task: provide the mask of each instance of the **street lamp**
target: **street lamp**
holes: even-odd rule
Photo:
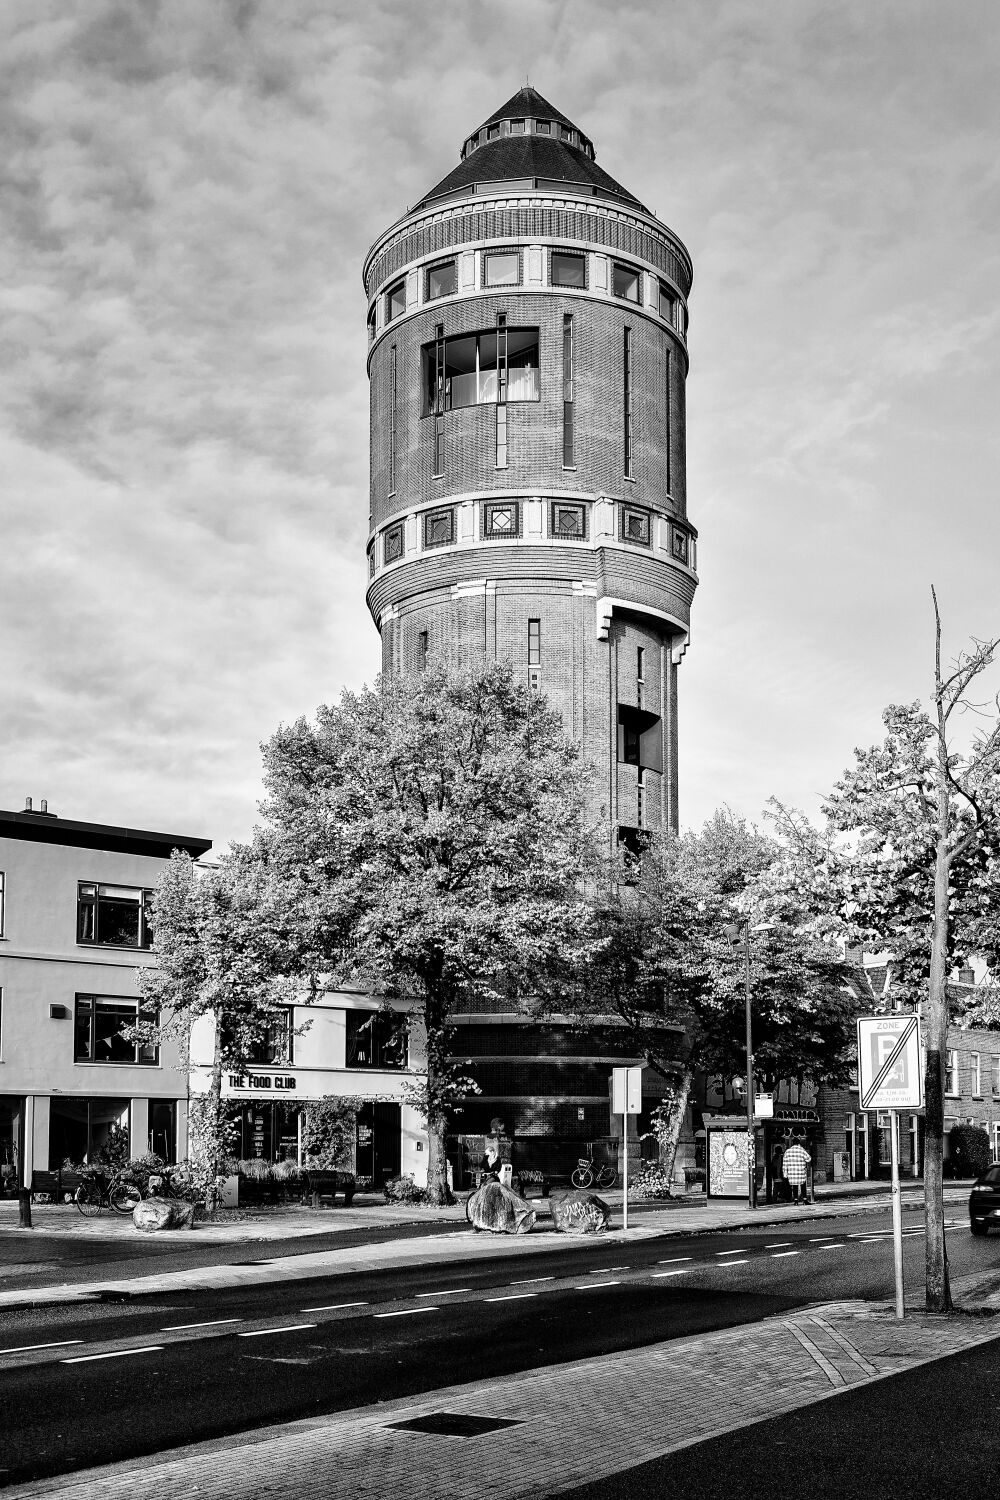
[[[723,932],[732,944],[737,942],[742,935],[745,964],[746,1083],[747,1146],[748,1164],[748,1209],[755,1210],[757,1206],[755,1146],[755,1091],[753,1057],[750,958],[750,932],[769,930],[773,924],[769,923],[757,924],[751,929],[748,917],[743,917],[739,922],[724,925]]]

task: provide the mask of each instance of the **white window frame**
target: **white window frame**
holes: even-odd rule
[[[974,1084],[973,1093],[974,1097],[982,1097],[981,1055],[978,1051],[970,1053],[974,1076]]]
[[[946,1053],[946,1068],[945,1095],[949,1097],[960,1097],[959,1069],[957,1049],[949,1048]]]
[[[994,1054],[990,1057],[991,1067],[991,1091],[994,1097],[1000,1096],[1000,1055]]]
[[[0,869],[0,939],[3,939],[5,935],[5,872]]]

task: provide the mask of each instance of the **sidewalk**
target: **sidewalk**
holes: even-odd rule
[[[204,1225],[169,1238],[170,1250],[180,1252],[207,1244],[262,1245],[274,1239],[302,1238],[302,1250],[249,1264],[201,1266],[169,1271],[157,1270],[154,1256],[138,1275],[116,1278],[113,1273],[99,1281],[69,1281],[57,1261],[27,1273],[24,1264],[9,1270],[31,1275],[31,1286],[3,1288],[4,1266],[18,1240],[33,1234],[131,1243],[141,1239],[128,1218],[110,1215],[84,1220],[72,1206],[39,1206],[35,1211],[37,1228],[31,1232],[16,1229],[16,1204],[12,1214],[0,1214],[0,1309],[69,1303],[94,1297],[97,1291],[136,1295],[240,1286],[366,1271],[386,1267],[563,1250],[593,1241],[554,1233],[547,1200],[537,1200],[540,1221],[529,1235],[510,1237],[478,1234],[467,1225],[463,1202],[445,1209],[378,1204],[328,1210],[292,1209],[258,1220]],[[673,1200],[665,1203],[629,1203],[629,1239],[662,1237],[827,1219],[845,1214],[884,1213],[892,1202],[887,1183],[825,1187],[813,1205],[764,1206],[752,1213],[743,1201]],[[370,1232],[372,1240],[338,1248],[308,1249],[307,1237],[348,1232]],[[602,1194],[613,1210],[612,1227],[605,1239],[621,1243],[622,1192]],[[923,1185],[915,1182],[902,1190],[904,1212],[923,1211]],[[944,1199],[952,1212],[965,1207],[969,1186],[958,1184],[947,1187]],[[404,1235],[388,1237],[385,1231],[405,1227]],[[420,1238],[411,1237],[416,1226],[429,1228]],[[36,1274],[55,1284],[38,1284]]]
[[[132,1500],[138,1486],[164,1500],[262,1500],[420,1500],[543,1500],[717,1436],[773,1418],[1000,1337],[1000,1317],[933,1317],[913,1307],[900,1325],[886,1304],[827,1303],[750,1325],[437,1391],[422,1396],[291,1423],[10,1489],[11,1497],[61,1496],[66,1500]],[[954,1291],[969,1309],[1000,1309],[1000,1272],[957,1281]]]

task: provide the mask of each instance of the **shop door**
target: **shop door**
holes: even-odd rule
[[[358,1112],[356,1131],[356,1179],[359,1187],[369,1187],[374,1191],[380,1190],[388,1179],[399,1175],[401,1167],[401,1110],[399,1105],[386,1103],[365,1104]]]

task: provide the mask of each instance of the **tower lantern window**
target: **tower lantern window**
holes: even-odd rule
[[[386,308],[387,322],[406,312],[406,294],[405,281],[401,280],[390,288],[386,296]]]
[[[551,266],[550,275],[552,285],[582,288],[586,288],[586,260],[584,255],[580,254],[553,251],[551,257]]]
[[[639,304],[641,300],[641,274],[637,268],[620,263],[615,263],[613,269],[613,292],[615,296]]]
[[[429,268],[427,272],[426,290],[427,300],[433,300],[446,296],[454,295],[457,290],[457,262],[454,258]]]
[[[485,285],[490,287],[497,286],[518,285],[520,278],[520,259],[518,251],[486,252],[483,259],[483,280]]]

